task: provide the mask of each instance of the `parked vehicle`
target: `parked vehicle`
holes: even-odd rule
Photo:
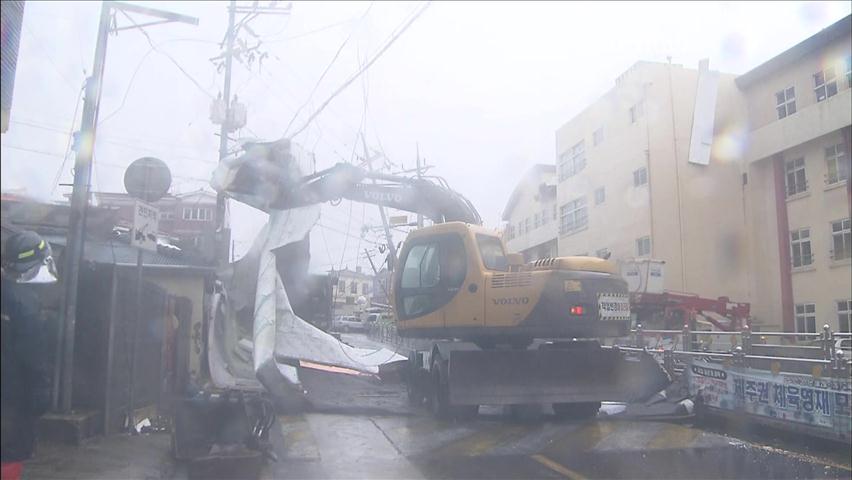
[[[362,319],[356,316],[340,316],[335,319],[333,329],[338,332],[348,333],[351,332],[364,332],[368,329],[366,325],[362,320]]]

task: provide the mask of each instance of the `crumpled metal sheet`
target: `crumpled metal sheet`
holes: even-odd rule
[[[269,167],[276,154],[286,156],[287,146],[280,143],[253,146],[244,156],[231,158],[221,164],[214,174],[213,186],[240,201],[268,212],[269,221],[256,238],[251,249],[242,259],[231,266],[228,292],[230,321],[236,323],[236,312],[253,305],[252,352],[252,366],[258,380],[273,394],[282,395],[291,394],[300,383],[297,366],[305,362],[338,367],[368,374],[377,374],[381,365],[407,359],[387,349],[374,350],[355,348],[340,341],[297,316],[292,309],[284,283],[277,269],[275,251],[304,239],[319,219],[320,204],[282,211],[269,209],[269,200],[276,195],[276,189],[285,188],[298,178],[299,171],[292,162],[287,168]],[[238,195],[231,192],[232,183],[239,178],[264,179],[253,192],[243,184]],[[271,170],[278,172],[273,182],[263,173]],[[282,172],[287,172],[284,178],[279,178]]]

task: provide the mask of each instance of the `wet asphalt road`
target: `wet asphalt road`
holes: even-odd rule
[[[477,418],[461,422],[434,421],[424,410],[407,408],[402,386],[364,394],[359,405],[382,405],[379,409],[360,411],[358,407],[347,411],[332,403],[308,413],[280,416],[271,437],[279,460],[266,466],[260,477],[267,479],[374,478],[414,479],[419,478],[570,478],[852,478],[852,445],[813,445],[811,441],[789,447],[770,442],[757,442],[733,436],[718,428],[700,428],[690,424],[653,421],[618,420],[606,416],[606,406],[597,419],[579,422],[560,422],[546,412],[520,420],[497,407],[482,407]],[[379,345],[359,335],[344,335],[345,340],[359,346],[370,347]]]

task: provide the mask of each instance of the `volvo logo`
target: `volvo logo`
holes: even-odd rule
[[[504,298],[498,298],[492,299],[494,305],[525,305],[529,303],[529,297],[506,297]]]
[[[381,192],[376,192],[365,190],[364,193],[365,198],[374,201],[383,202],[387,202],[394,201],[392,202],[402,203],[402,197],[399,193]]]

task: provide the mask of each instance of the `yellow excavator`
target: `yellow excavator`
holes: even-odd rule
[[[411,402],[429,405],[437,417],[462,416],[475,413],[479,405],[512,405],[551,404],[556,415],[578,417],[595,415],[602,401],[638,401],[665,389],[671,378],[649,354],[632,355],[600,345],[599,338],[627,336],[631,320],[627,285],[611,261],[589,257],[548,258],[525,263],[521,255],[508,253],[498,233],[481,226],[481,218],[472,204],[438,177],[413,178],[374,172],[346,163],[297,179],[287,176],[283,165],[271,155],[244,163],[228,181],[227,193],[237,199],[263,192],[265,208],[288,209],[345,198],[421,214],[430,218],[435,224],[410,232],[394,262],[391,296],[399,336],[420,339],[423,348],[409,352],[407,378]]]

